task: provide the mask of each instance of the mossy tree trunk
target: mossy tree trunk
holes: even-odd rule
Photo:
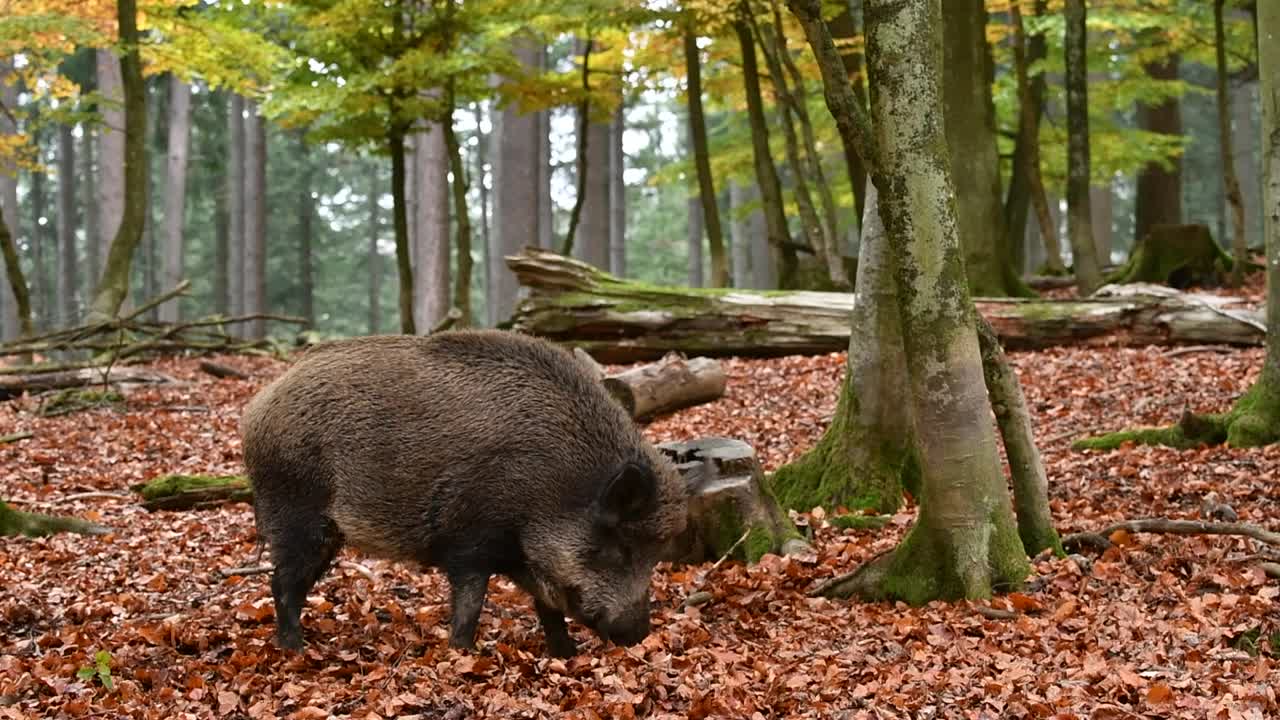
[[[146,148],[146,128],[147,124],[146,89],[142,73],[135,0],[117,0],[117,17],[119,41],[123,51],[120,62],[124,103],[124,208],[122,217],[108,251],[102,276],[98,281],[87,317],[91,322],[102,321],[115,317],[128,295],[130,272],[134,252],[142,238],[148,204],[147,193],[148,162]]]
[[[1262,108],[1262,149],[1264,157],[1264,230],[1267,258],[1266,354],[1261,374],[1253,386],[1227,412],[1207,415],[1185,414],[1178,424],[1170,427],[1125,430],[1076,442],[1076,449],[1112,449],[1126,442],[1167,445],[1184,448],[1224,442],[1233,447],[1252,447],[1280,442],[1280,2],[1258,3],[1259,88]]]
[[[974,322],[975,312],[968,291],[958,236],[955,197],[940,112],[921,112],[921,108],[941,108],[941,0],[881,1],[868,4],[868,59],[875,133],[876,170],[872,178],[881,194],[881,214],[887,233],[909,378],[909,407],[914,416],[921,467],[920,510],[917,522],[897,548],[863,568],[853,580],[851,591],[868,598],[898,598],[917,605],[933,599],[986,597],[997,589],[1019,585],[1029,572],[997,454]],[[804,22],[829,35],[816,0],[792,0],[792,6]]]
[[[856,282],[860,300],[853,309],[846,372],[834,418],[818,444],[798,459],[778,469],[773,476],[773,489],[782,506],[804,512],[816,506],[854,510],[868,508],[890,514],[900,507],[903,488],[918,491],[918,464],[913,447],[911,415],[908,409],[907,371],[893,275],[887,263],[888,251],[875,185],[868,183]]]
[[[1066,26],[1065,51],[1067,102],[1068,146],[1068,176],[1067,189],[1068,211],[1068,231],[1072,249],[1074,273],[1079,294],[1085,296],[1091,294],[1103,284],[1092,230],[1092,219],[1090,201],[1090,157],[1087,94],[1088,69],[1086,47],[1087,37],[1085,0],[1065,0]]]
[[[999,158],[997,153],[995,111],[991,91],[994,67],[987,43],[987,13],[981,0],[952,0],[944,4],[944,67],[945,130],[954,174],[966,180],[956,186],[960,238],[970,290],[975,295],[990,297],[1016,296],[1031,297],[1035,294],[1022,283],[1012,264],[1003,223]]]
[[[1046,549],[1051,549],[1058,555],[1064,555],[1060,539],[1053,525],[1048,498],[1048,483],[1046,471],[1034,439],[1031,420],[1016,373],[1010,364],[990,323],[978,317],[977,327],[986,385],[1008,459],[1014,494],[1014,504],[1019,534],[1026,554],[1033,556]]]

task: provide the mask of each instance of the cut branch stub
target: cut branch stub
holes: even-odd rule
[[[664,559],[683,563],[700,563],[714,560],[726,554],[745,533],[747,537],[731,554],[738,559],[753,563],[766,554],[805,554],[810,548],[768,489],[754,451],[746,442],[730,438],[708,437],[685,442],[662,443],[656,447],[671,459],[689,484],[689,522],[685,533],[671,543],[664,554]],[[714,463],[715,473],[703,473],[704,460]]]

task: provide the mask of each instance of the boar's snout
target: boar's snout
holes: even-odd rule
[[[650,632],[649,604],[647,600],[643,603],[632,608],[616,617],[607,618],[597,624],[594,629],[604,639],[620,646],[627,646],[637,644],[646,638]]]

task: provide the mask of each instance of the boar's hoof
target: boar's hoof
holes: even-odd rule
[[[298,652],[302,651],[304,644],[300,630],[293,632],[278,632],[276,638],[278,646],[284,650]]]
[[[557,658],[569,658],[574,657],[577,653],[577,645],[575,641],[566,634],[562,636],[550,635],[546,636],[547,647],[547,651],[550,656]]]

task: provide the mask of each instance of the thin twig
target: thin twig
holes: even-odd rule
[[[28,431],[24,431],[0,436],[0,445],[11,443],[33,438],[35,433]]]
[[[1211,352],[1221,354],[1228,354],[1233,352],[1233,348],[1223,345],[1196,345],[1171,349],[1163,353],[1163,356],[1169,358],[1205,352]]]

